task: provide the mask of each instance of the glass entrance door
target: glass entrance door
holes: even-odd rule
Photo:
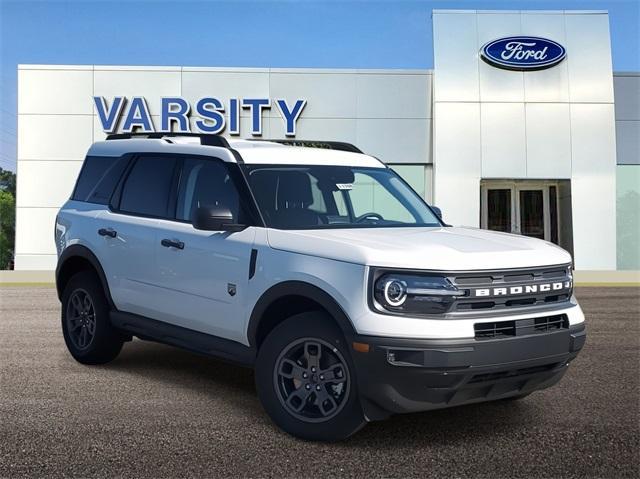
[[[538,189],[518,189],[518,207],[519,233],[523,235],[534,237],[540,239],[547,239],[545,220],[545,211],[544,190],[540,188]]]
[[[489,189],[487,192],[487,224],[486,228],[490,230],[506,232],[512,232],[513,225],[512,210],[512,189]]]
[[[558,243],[557,187],[550,183],[488,181],[482,188],[481,227],[486,229],[524,235]]]

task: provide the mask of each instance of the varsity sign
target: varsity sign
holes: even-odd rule
[[[296,124],[306,104],[306,99],[297,99],[291,103],[284,99],[254,98],[231,98],[226,106],[216,97],[204,97],[197,100],[193,105],[182,97],[165,97],[161,99],[159,124],[154,123],[145,98],[141,96],[132,97],[116,96],[108,100],[104,97],[93,96],[94,106],[104,132],[109,134],[120,131],[124,133],[140,132],[145,133],[174,131],[183,133],[192,131],[190,117],[196,117],[194,122],[195,132],[218,134],[226,130],[231,135],[240,135],[240,111],[247,110],[250,116],[251,136],[262,136],[263,112],[273,107],[277,109],[284,123],[286,136],[296,137]]]

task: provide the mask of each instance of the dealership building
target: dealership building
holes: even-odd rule
[[[67,65],[20,65],[18,73],[18,171],[15,269],[48,270],[55,269],[54,220],[58,208],[68,199],[87,150],[93,142],[104,139],[108,132],[185,130],[215,132],[235,138],[288,138],[298,140],[334,140],[352,143],[395,169],[429,202],[441,208],[447,223],[525,234],[557,243],[573,253],[576,270],[640,270],[640,73],[613,72],[608,14],[601,11],[498,11],[436,10],[432,14],[434,70],[379,70]],[[382,200],[371,190],[372,203]]]

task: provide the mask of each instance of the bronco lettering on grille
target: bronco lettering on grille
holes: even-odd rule
[[[560,291],[571,288],[571,280],[557,282],[522,285],[506,287],[485,288],[471,289],[471,296],[475,297],[506,296]]]

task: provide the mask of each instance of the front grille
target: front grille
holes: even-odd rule
[[[562,265],[542,268],[535,268],[520,270],[508,270],[491,272],[451,274],[448,278],[457,288],[465,292],[465,296],[457,298],[450,312],[467,312],[517,308],[547,305],[569,301],[572,293],[572,278],[570,266]]]
[[[569,329],[569,324],[568,317],[564,314],[536,318],[517,320],[480,323],[474,324],[475,338],[477,340],[496,339],[537,334],[546,333],[562,329]]]

